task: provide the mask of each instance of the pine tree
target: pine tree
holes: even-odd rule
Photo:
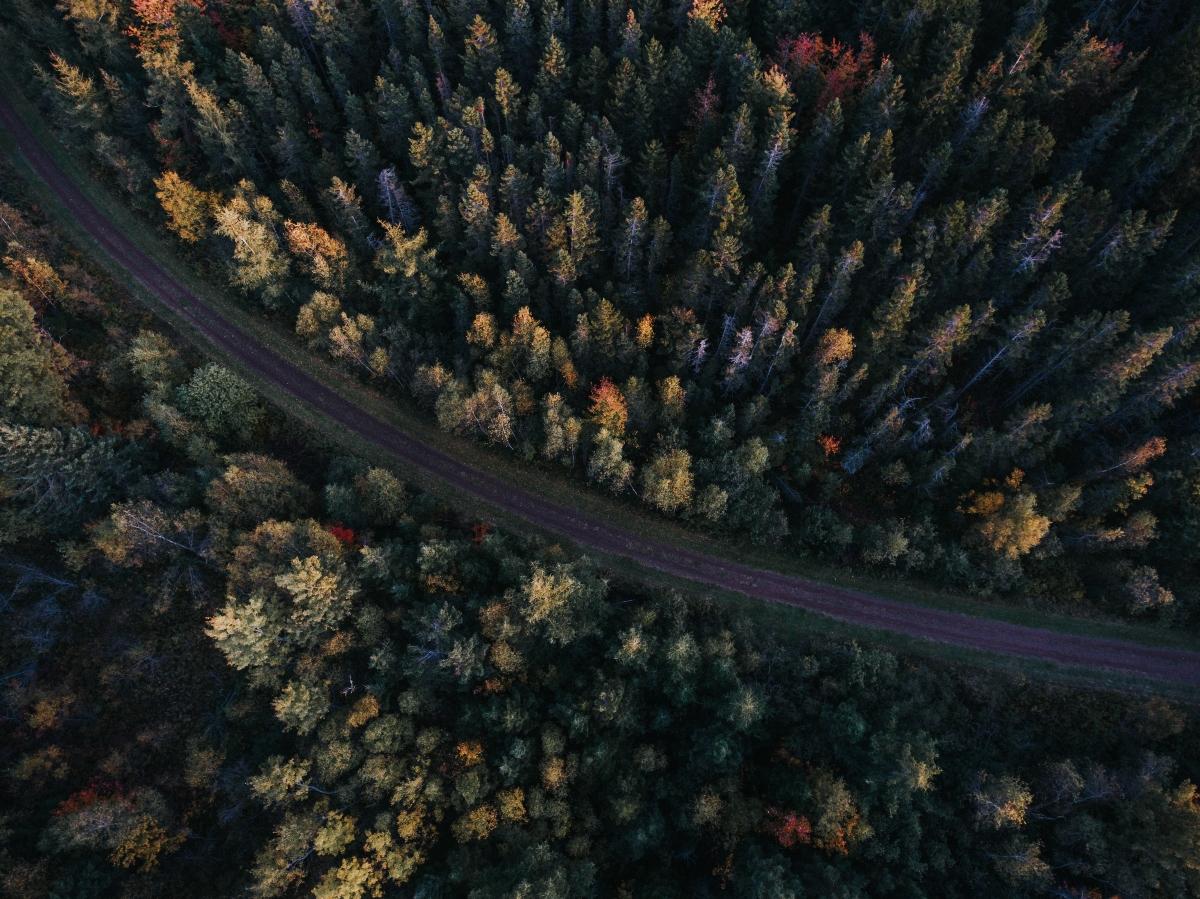
[[[241,181],[236,194],[215,212],[216,232],[232,244],[232,282],[246,292],[258,292],[269,306],[277,303],[283,292],[289,268],[278,234],[281,220],[270,199],[257,193],[249,182]]]
[[[464,50],[463,71],[465,80],[479,92],[484,91],[491,82],[500,64],[500,52],[498,40],[491,26],[479,15],[475,15],[464,41]]]
[[[14,424],[51,425],[66,423],[72,411],[65,377],[69,364],[65,351],[50,339],[38,325],[33,307],[18,292],[0,289],[0,407],[5,421]]]
[[[316,224],[285,221],[283,225],[284,236],[290,251],[299,264],[319,287],[327,291],[340,292],[344,286],[350,264],[349,253],[345,245]]]
[[[64,124],[87,133],[98,130],[106,112],[103,97],[94,79],[88,76],[81,70],[57,54],[51,54],[51,63],[56,75],[55,87],[59,102],[60,114]]]
[[[38,428],[4,423],[0,425],[0,478],[7,499],[7,507],[0,517],[0,539],[9,544],[48,532],[53,535],[68,534],[101,510],[136,473],[136,447],[121,446],[115,438],[93,439],[82,430],[65,428]]]
[[[493,224],[493,217],[490,194],[490,174],[484,166],[477,166],[473,178],[467,185],[459,205],[459,211],[466,229],[464,229],[468,250],[474,260],[481,261],[490,251]]]
[[[196,243],[208,235],[213,209],[219,204],[219,198],[212,194],[198,189],[173,171],[167,171],[155,180],[156,195],[168,219],[168,227],[185,242]]]
[[[552,34],[549,38],[539,64],[536,81],[538,93],[551,112],[558,111],[565,98],[568,61],[566,50],[557,35]]]
[[[549,248],[553,260],[551,269],[558,284],[568,286],[588,272],[590,262],[600,244],[593,218],[593,205],[577,190],[569,196],[561,213],[556,217],[547,234]]]

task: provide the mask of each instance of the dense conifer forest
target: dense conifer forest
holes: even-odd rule
[[[0,17],[9,75],[148,227],[170,231],[187,261],[250,308],[442,427],[702,529],[823,563],[922,579],[1053,610],[1196,631],[1200,534],[1200,12],[1183,0],[684,0],[429,0],[5,0]],[[576,550],[497,526],[314,434],[152,317],[41,209],[13,163],[0,160],[0,894],[16,896],[683,897],[1200,897],[1200,719],[1188,705],[920,656],[809,632],[770,633],[728,605],[613,577]]]

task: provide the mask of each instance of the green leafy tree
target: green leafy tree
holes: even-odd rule
[[[252,387],[237,375],[219,364],[212,363],[195,371],[191,379],[176,391],[176,400],[181,411],[199,422],[210,435],[219,438],[245,438],[251,435],[262,419],[264,412]]]

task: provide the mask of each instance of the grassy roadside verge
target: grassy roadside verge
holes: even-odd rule
[[[485,468],[521,488],[599,519],[618,520],[633,533],[712,555],[926,606],[1060,631],[1165,646],[1196,647],[1196,640],[1165,630],[1116,622],[1058,615],[1020,605],[977,601],[930,585],[899,582],[807,562],[723,538],[719,540],[656,516],[634,503],[595,494],[559,470],[523,462],[483,446],[448,435],[430,424],[428,417],[383,396],[300,347],[288,328],[250,313],[192,273],[173,244],[101,186],[48,129],[11,83],[0,82],[2,88],[58,163],[106,216],[156,262],[239,328],[334,389],[343,400],[476,468]],[[242,370],[268,400],[311,427],[323,441],[387,463],[435,494],[460,504],[466,498],[474,509],[483,505],[478,499],[403,465],[368,441],[346,433],[274,386]],[[50,191],[22,162],[19,169],[29,176],[31,191],[70,236],[123,284],[129,276],[79,227]],[[772,628],[787,630],[792,618],[817,622],[821,628],[846,628],[817,616],[727,593],[726,601],[738,603],[739,614],[773,623]],[[211,346],[136,284],[129,284],[136,296],[203,350],[211,353]],[[492,516],[514,530],[545,534],[542,528],[493,509]],[[672,578],[675,585],[702,595],[715,594],[709,588]],[[630,564],[625,560],[605,562],[615,573],[628,575]],[[953,654],[969,652],[922,641],[907,641]],[[3,149],[12,156],[15,148],[5,134]],[[887,644],[899,648],[900,639],[888,633]],[[666,577],[649,572],[647,581]],[[854,627],[856,634],[873,633]],[[1035,662],[1019,661],[1026,669]]]

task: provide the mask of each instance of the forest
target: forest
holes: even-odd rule
[[[628,3],[363,0],[134,0],[13,0],[2,15],[34,91],[107,180],[251,307],[403,402],[426,407],[442,426],[542,465],[565,466],[586,483],[716,533],[735,534],[799,557],[937,581],[979,595],[1009,595],[1071,613],[1127,617],[1189,629],[1197,625],[1195,545],[1200,526],[1200,471],[1193,390],[1200,378],[1200,225],[1195,135],[1200,118],[1200,21],[1190,2],[916,0]]]
[[[0,425],[0,672],[0,893],[17,897],[270,896],[364,897],[801,896],[1200,896],[1200,719],[1189,705],[1071,688],[825,638],[783,641],[709,601],[613,581],[564,547],[492,529],[378,467],[324,444],[259,400],[251,386],[226,367],[197,358],[42,218],[7,165],[0,165],[0,385],[5,417]]]
[[[1184,635],[1200,629],[1200,10],[1184,0],[571,0],[5,0],[0,18],[7,73],[100,180],[239,304],[441,428],[698,530],[779,553],[1093,619],[1128,620]],[[0,894],[18,897],[655,897],[1200,897],[1200,716],[1185,702],[1099,688],[801,629],[775,634],[729,604],[615,575],[572,547],[493,522],[308,428],[153,315],[45,208],[15,161],[0,157]]]

